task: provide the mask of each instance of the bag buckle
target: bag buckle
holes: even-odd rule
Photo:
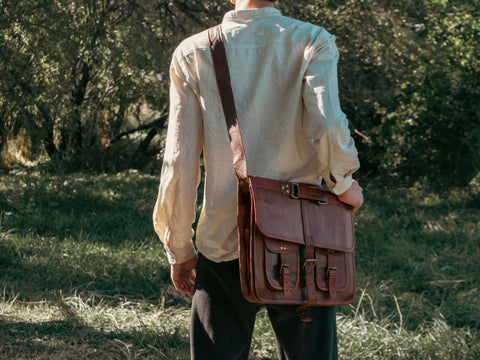
[[[302,270],[306,268],[305,267],[311,264],[313,264],[315,267],[316,263],[316,259],[306,259],[303,265]]]
[[[329,266],[327,269],[326,274],[326,278],[331,279],[336,279],[336,273],[337,267],[333,266]],[[330,274],[331,270],[333,273],[333,275]]]
[[[284,271],[284,269],[286,269],[290,268],[290,265],[288,264],[281,264],[281,266],[279,272],[280,275],[283,275]]]

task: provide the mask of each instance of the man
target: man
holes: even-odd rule
[[[193,359],[247,359],[258,305],[246,302],[241,293],[238,268],[236,213],[236,179],[225,121],[217,88],[207,35],[205,31],[183,41],[174,53],[171,66],[170,113],[167,139],[158,197],[154,213],[155,230],[164,243],[171,268],[171,277],[176,289],[192,297],[191,352]],[[233,91],[250,174],[269,178],[316,184],[323,179],[340,200],[358,209],[363,201],[362,190],[351,174],[359,168],[356,148],[348,130],[348,123],[339,106],[336,67],[338,53],[333,37],[322,28],[282,16],[270,0],[231,0],[236,9],[227,13],[221,26],[229,64]],[[310,308],[311,322],[302,323],[293,306],[266,306],[274,330],[280,359],[337,359],[335,307]],[[202,150],[206,171],[203,206],[197,228],[196,249],[192,241],[197,189],[200,178],[200,157]]]

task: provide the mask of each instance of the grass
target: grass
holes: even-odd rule
[[[50,174],[37,171],[26,172],[17,170],[0,176],[0,359],[188,359],[189,299],[178,294],[170,284],[168,264],[162,246],[153,231],[151,216],[158,186],[156,177],[133,171],[116,174]],[[440,194],[417,188],[386,189],[372,183],[365,187],[366,205],[356,214],[357,241],[358,297],[352,305],[338,309],[339,352],[342,359],[480,359],[480,185],[475,183],[468,188]],[[258,315],[250,359],[277,359],[274,337],[265,312]]]
[[[451,326],[480,328],[480,300],[478,296],[480,287],[480,197],[478,185],[473,185],[468,189],[456,190],[440,195],[416,189],[374,190],[371,197],[367,189],[366,194],[368,201],[357,217],[357,257],[359,268],[360,286],[366,288],[369,283],[369,292],[374,298],[374,306],[380,316],[390,313],[397,307],[396,300],[403,310],[403,325],[408,329],[415,329],[426,319],[435,319],[440,313]]]

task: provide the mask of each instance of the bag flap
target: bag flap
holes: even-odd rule
[[[355,241],[353,215],[352,208],[340,202],[334,194],[328,194],[328,205],[319,205],[313,202],[305,201],[302,202],[304,227],[304,235],[312,238],[316,248],[345,252],[350,252],[354,251]]]
[[[301,202],[286,195],[281,192],[280,187],[281,186],[279,181],[250,176],[250,188],[251,198],[255,208],[255,222],[261,232],[266,236],[272,238],[300,244],[304,244],[301,211]]]
[[[304,236],[312,237],[315,247],[336,251],[353,252],[355,243],[352,209],[338,200],[335,195],[328,193],[327,205],[321,205],[317,202],[303,199],[295,199],[283,193],[281,189],[282,182],[268,179],[250,176],[250,189],[251,197],[255,207],[255,222],[261,232],[268,237],[304,245]]]

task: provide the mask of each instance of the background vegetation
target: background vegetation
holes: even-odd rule
[[[169,59],[173,49],[181,39],[216,23],[231,6],[228,1],[180,0],[175,1],[159,0],[0,0],[0,64],[3,75],[0,79],[0,134],[1,163],[4,168],[20,161],[47,160],[52,167],[97,170],[119,170],[133,167],[150,171],[158,167],[166,121]],[[336,35],[342,59],[339,65],[341,103],[348,116],[361,156],[362,174],[411,184],[420,181],[444,187],[468,184],[480,170],[479,73],[480,2],[476,0],[317,0],[303,1],[283,0],[278,5],[284,14],[320,25]]]
[[[228,1],[182,0],[0,0],[0,267],[0,359],[188,359],[189,299],[178,294],[170,284],[168,263],[150,222],[161,162],[168,107],[168,70],[171,53],[182,38],[215,24],[230,7]],[[339,73],[341,102],[360,152],[362,166],[359,175],[365,188],[366,205],[357,214],[357,247],[358,297],[353,305],[337,310],[341,359],[480,359],[480,193],[480,148],[479,61],[480,0],[281,0],[277,6],[286,15],[321,25],[336,36],[341,55]],[[251,359],[276,359],[273,334],[264,312],[258,318]]]

